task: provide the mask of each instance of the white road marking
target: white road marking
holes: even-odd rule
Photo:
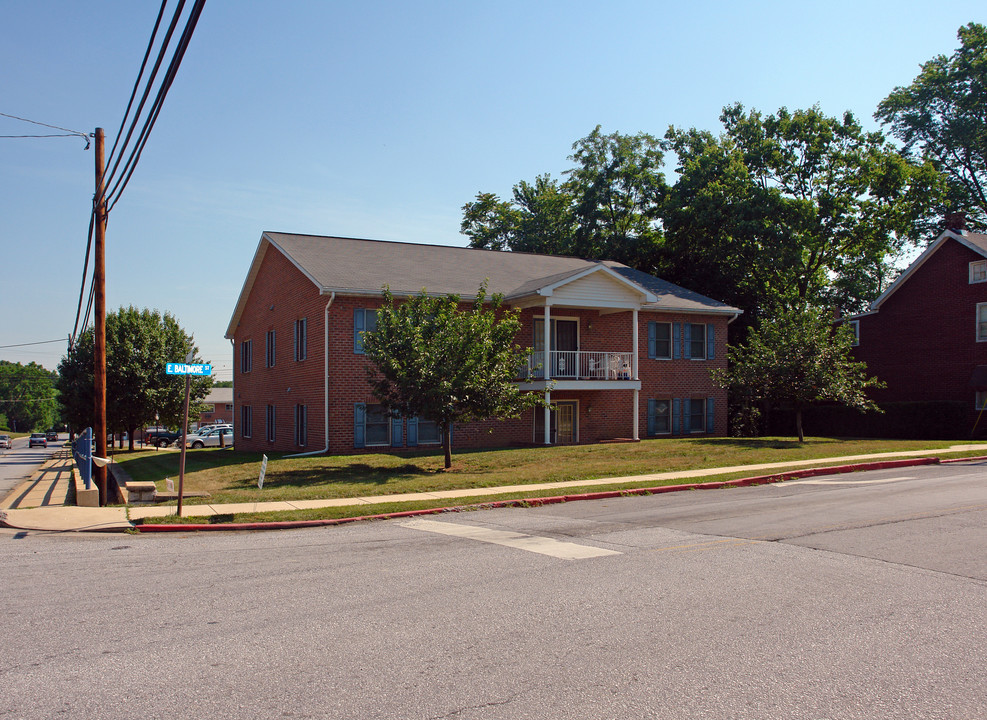
[[[912,476],[897,477],[869,480],[844,480],[821,478],[817,478],[802,480],[787,481],[780,483],[774,484],[775,487],[781,487],[789,485],[801,484],[816,485],[858,485],[881,484],[916,479]]]
[[[567,560],[582,559],[621,554],[620,552],[556,540],[551,538],[527,535],[515,532],[495,530],[486,528],[420,519],[403,522],[403,527],[465,538],[524,550]]]

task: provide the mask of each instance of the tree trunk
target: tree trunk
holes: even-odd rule
[[[128,429],[128,448],[129,452],[134,452],[135,448],[135,439],[136,427],[132,427]]]
[[[804,442],[804,437],[802,421],[802,409],[799,405],[796,409],[796,421],[798,437],[800,443]]]
[[[444,457],[444,468],[448,470],[451,468],[451,423],[446,423],[442,425]]]

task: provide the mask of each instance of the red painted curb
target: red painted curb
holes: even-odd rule
[[[782,482],[790,479],[864,471],[978,460],[987,460],[987,456],[941,460],[935,457],[883,461],[789,471],[776,474],[721,481],[594,492],[572,495],[512,499],[457,506],[453,506],[344,518],[318,520],[241,523],[192,524],[152,524],[135,526],[140,533],[153,532],[233,531],[291,529],[331,526],[367,521],[402,518],[479,509],[490,509],[547,505],[567,502],[610,499],[628,496],[660,494],[690,490],[708,490],[729,487],[743,487]]]

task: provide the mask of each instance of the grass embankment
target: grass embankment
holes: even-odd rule
[[[270,457],[263,489],[257,487],[261,458],[259,454],[210,449],[187,452],[185,490],[209,492],[209,499],[186,498],[184,522],[195,516],[195,503],[243,503],[344,498],[586,480],[743,465],[786,462],[877,453],[947,448],[956,442],[940,441],[847,440],[831,438],[810,438],[804,443],[782,438],[699,438],[648,440],[638,443],[455,452],[453,471],[443,471],[441,452],[389,453],[298,458]],[[357,516],[450,505],[450,500],[434,500],[229,516],[219,516],[215,521],[299,520]],[[133,453],[116,453],[115,458],[135,481],[153,481],[164,491],[166,476],[177,482],[179,452],[146,450]],[[465,497],[461,502],[473,504],[499,500],[575,493],[574,488]],[[703,481],[702,479],[631,482],[591,488],[595,490],[641,487]],[[752,474],[741,472],[710,479],[725,480]],[[174,517],[147,522],[177,521]]]

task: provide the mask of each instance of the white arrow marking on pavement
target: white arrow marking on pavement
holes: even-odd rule
[[[555,540],[551,538],[526,535],[508,531],[493,530],[487,528],[426,520],[413,520],[402,523],[403,527],[465,538],[524,550],[563,559],[580,559],[623,554],[616,551]]]
[[[914,477],[906,476],[900,477],[869,480],[842,480],[821,478],[783,482],[773,485],[776,487],[782,487],[788,485],[800,484],[821,485],[859,485],[880,484],[915,479]]]

